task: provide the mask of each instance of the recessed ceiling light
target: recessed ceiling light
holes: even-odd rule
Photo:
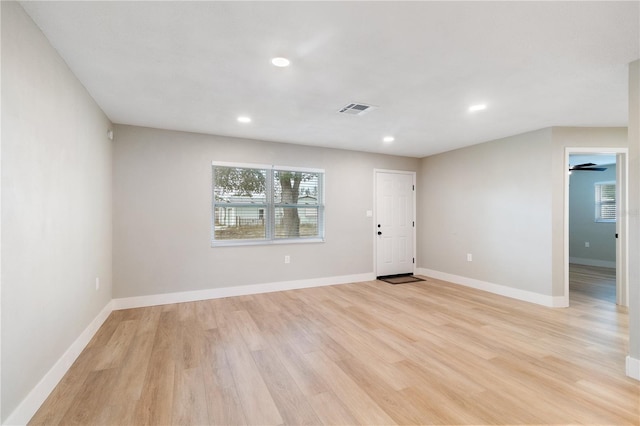
[[[286,67],[290,65],[290,60],[286,59],[288,58],[280,57],[275,57],[277,58],[273,58],[272,61],[271,61],[274,66],[281,67]]]
[[[484,110],[488,107],[487,106],[486,104],[477,104],[469,107],[469,112],[474,112]]]
[[[250,117],[246,116],[239,116],[238,118],[237,116],[237,121],[241,123],[250,123],[252,121]]]
[[[388,143],[390,143],[394,141],[396,139],[392,136],[386,136],[383,138],[383,142]]]

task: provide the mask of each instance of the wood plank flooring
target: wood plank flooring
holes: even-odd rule
[[[569,268],[570,296],[579,294],[596,299],[616,303],[616,272],[615,268],[609,268],[570,264]]]
[[[623,375],[627,348],[627,310],[579,291],[572,292],[570,309],[549,309],[428,278],[426,282],[392,285],[377,281],[177,304],[113,312],[54,391],[31,420],[30,425],[160,425],[213,424],[224,425],[479,424],[640,424],[640,383]]]

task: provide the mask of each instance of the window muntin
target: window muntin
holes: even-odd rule
[[[322,241],[324,236],[324,216],[323,193],[324,171],[315,169],[305,169],[252,165],[240,165],[228,163],[213,163],[212,245],[255,244],[286,242]]]
[[[598,182],[594,184],[595,190],[595,222],[616,222],[616,212],[617,208],[616,203],[616,186],[615,182]]]

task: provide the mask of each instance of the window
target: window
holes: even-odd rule
[[[212,163],[213,185],[212,226],[212,246],[240,244],[258,244],[282,242],[313,242],[322,241],[324,236],[324,209],[323,198],[324,170],[300,169],[286,167],[222,163]]]
[[[616,222],[616,187],[615,182],[599,182],[595,184],[595,222]]]

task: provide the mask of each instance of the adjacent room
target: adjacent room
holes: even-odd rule
[[[640,424],[640,106],[640,1],[551,2],[233,1],[53,1],[1,1],[0,423],[4,425],[277,424]]]
[[[626,286],[621,293],[616,287],[616,271],[619,246],[617,242],[618,238],[616,214],[616,201],[619,197],[618,191],[616,156],[604,154],[582,155],[570,155],[569,212],[569,253],[570,273],[575,276],[574,285],[569,292],[594,294],[600,300],[626,305]],[[589,278],[598,278],[594,282]]]

